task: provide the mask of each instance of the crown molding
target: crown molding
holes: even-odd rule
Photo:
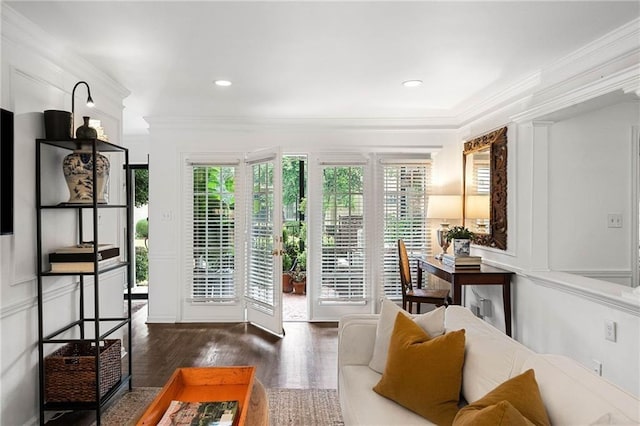
[[[454,110],[448,115],[403,118],[381,117],[357,117],[349,118],[327,117],[290,118],[212,117],[169,117],[158,116],[144,117],[147,122],[157,128],[183,126],[192,128],[237,131],[248,131],[267,128],[277,130],[297,131],[303,128],[307,131],[340,130],[395,132],[455,131],[473,123],[484,121],[489,117],[503,116],[518,121],[534,119],[587,100],[617,90],[640,97],[640,68],[637,64],[640,56],[640,18],[636,18],[627,23],[513,83],[507,87],[469,106],[465,104]],[[73,76],[90,76],[92,86],[97,85],[103,89],[104,95],[121,105],[123,99],[129,95],[130,91],[96,67],[3,2],[0,2],[3,45],[31,52],[46,61],[51,68],[67,75],[60,84],[64,87],[70,87],[78,79]]]
[[[640,67],[637,62],[640,55],[640,18],[637,18],[531,74],[524,77],[498,92],[449,116],[440,116],[408,118],[295,118],[201,117],[145,117],[146,121],[157,129],[180,126],[203,129],[248,130],[262,128],[297,130],[348,130],[408,132],[419,131],[458,131],[474,123],[501,116],[517,122],[532,120],[602,95],[620,90],[626,94],[632,93],[640,97]]]
[[[164,129],[168,128],[177,130],[186,128],[193,130],[243,130],[248,131],[256,129],[262,130],[266,129],[295,131],[303,130],[307,131],[313,130],[392,131],[420,132],[431,131],[445,132],[449,131],[453,132],[458,129],[458,122],[452,117],[398,118],[333,118],[329,117],[319,118],[231,117],[190,117],[168,116],[150,116],[144,118],[153,129]]]
[[[558,111],[619,90],[624,93],[636,93],[640,87],[640,65],[636,65],[608,76],[581,86],[575,89],[567,91],[531,107],[520,113],[510,116],[511,120],[519,123],[537,119]]]
[[[69,75],[69,93],[79,75],[86,81],[90,75],[93,88],[98,85],[102,87],[102,91],[122,103],[122,99],[126,98],[131,92],[101,70],[80,56],[74,53],[72,49],[66,46],[9,6],[5,2],[0,2],[2,37],[2,43],[8,42],[20,49],[31,52],[49,62],[52,66]]]
[[[500,111],[507,111],[514,108],[522,110],[510,116],[514,121],[531,120],[590,99],[618,90],[640,96],[640,66],[638,65],[640,56],[640,18],[636,18],[588,44],[581,47],[506,88],[502,91],[468,108],[456,116],[460,128],[475,121],[485,120],[487,115],[494,115]]]
[[[518,81],[499,92],[487,98],[472,106],[467,108],[456,116],[459,128],[478,119],[483,118],[483,115],[492,113],[507,108],[515,103],[521,102],[522,99],[531,95],[536,87],[540,84],[541,78],[541,72],[538,71]]]
[[[640,44],[640,18],[637,18],[615,29],[601,37],[583,46],[545,67],[545,74],[550,74],[566,72],[576,68],[578,66],[581,68],[574,73],[579,73],[581,70],[593,68],[600,66],[603,62],[604,57],[608,62],[613,58],[624,56],[625,52],[637,51]]]

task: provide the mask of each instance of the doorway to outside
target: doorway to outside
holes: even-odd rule
[[[134,164],[129,166],[130,170],[133,187],[133,197],[134,213],[133,217],[134,235],[134,245],[135,255],[133,255],[135,276],[135,282],[129,284],[131,288],[131,295],[132,299],[148,299],[148,259],[149,237],[148,214],[148,164]],[[125,288],[125,299],[128,294]]]
[[[307,177],[307,155],[284,155],[282,160],[283,234],[283,247],[284,251],[282,263],[283,313],[283,321],[308,321],[307,274],[307,229],[305,213],[306,209]]]

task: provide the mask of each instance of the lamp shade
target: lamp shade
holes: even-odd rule
[[[490,219],[490,199],[489,195],[471,195],[466,197],[465,204],[465,217],[472,219]]]
[[[462,197],[459,195],[432,195],[428,197],[427,214],[427,218],[432,219],[458,219],[462,218]]]

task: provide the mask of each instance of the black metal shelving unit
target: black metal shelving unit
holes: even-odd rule
[[[95,410],[97,425],[100,425],[101,408],[121,389],[126,385],[132,390],[132,354],[131,289],[129,283],[134,281],[132,264],[133,248],[133,220],[131,175],[128,171],[129,160],[128,149],[99,139],[72,139],[58,140],[36,139],[36,193],[37,227],[37,276],[38,324],[40,424],[44,425],[46,411],[85,410]],[[128,370],[114,386],[94,402],[45,402],[45,347],[76,342],[90,342],[99,349],[101,342],[123,327],[127,327]],[[96,162],[96,153],[101,152],[120,152],[124,156],[126,204],[100,204],[94,191],[93,203],[79,204],[62,203],[51,205],[42,205],[42,147],[46,145],[71,151],[81,146],[91,146],[94,166]],[[84,231],[83,226],[85,214],[90,215],[93,223],[91,232],[94,245],[94,272],[53,272],[43,270],[44,257],[42,240],[43,228],[46,221],[46,211],[53,211],[67,210],[76,214],[78,243],[83,242]],[[79,280],[79,302],[78,319],[52,332],[46,334],[44,329],[43,284],[45,277],[77,276]],[[99,212],[103,209],[118,209],[126,211],[125,261],[110,265],[99,269],[98,258],[98,229]],[[120,268],[127,268],[126,276],[128,292],[126,317],[100,317],[100,274]],[[93,278],[94,292],[94,317],[85,317],[85,281],[86,277]],[[101,361],[98,349],[95,357],[95,395],[100,396]],[[71,339],[58,337],[76,327],[79,331],[80,338]],[[93,324],[93,337],[85,338],[86,332]],[[97,169],[93,166],[93,182],[97,183]],[[101,332],[102,323],[111,325],[106,331]]]

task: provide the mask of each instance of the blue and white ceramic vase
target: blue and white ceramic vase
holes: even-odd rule
[[[457,256],[469,256],[470,254],[470,239],[453,239],[453,243],[454,255]]]
[[[70,197],[68,203],[79,204],[89,204],[93,203],[94,192],[93,171],[94,165],[92,152],[90,146],[89,149],[85,148],[77,149],[73,153],[66,156],[63,161],[63,171],[70,193]],[[106,204],[108,200],[107,187],[110,169],[110,163],[108,157],[96,152],[95,162],[97,177],[97,181],[95,187],[98,198],[97,202],[101,204]]]

